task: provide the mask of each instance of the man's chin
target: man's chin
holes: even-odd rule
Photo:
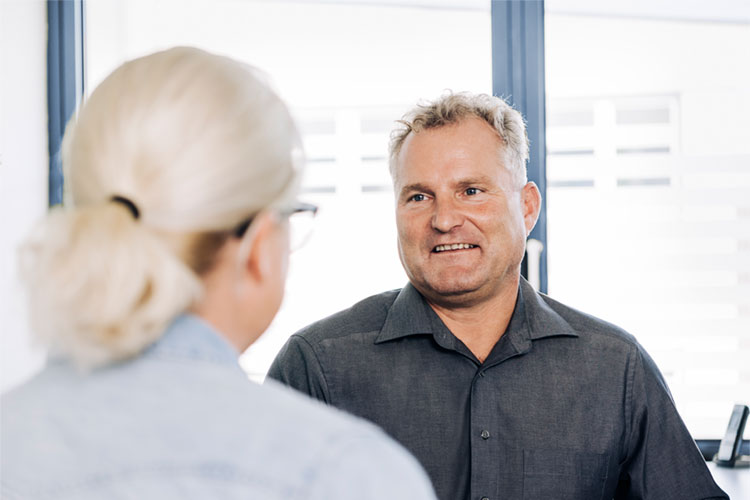
[[[453,279],[427,280],[416,281],[412,279],[411,283],[429,302],[446,307],[462,308],[472,306],[489,300],[502,293],[503,282],[489,282],[485,280],[477,279],[471,280],[467,279],[461,280],[454,277]],[[502,280],[511,286],[511,281]],[[517,281],[512,285],[517,288]]]
[[[469,287],[450,287],[446,288],[432,288],[434,294],[445,297],[460,297],[473,294],[473,293],[477,292],[477,288]]]
[[[413,284],[429,301],[434,303],[449,306],[465,306],[473,304],[476,300],[479,293],[480,287],[475,285],[451,283],[452,284],[441,284],[429,283],[425,285]]]

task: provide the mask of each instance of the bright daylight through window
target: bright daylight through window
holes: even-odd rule
[[[707,6],[702,12],[690,12],[677,2],[662,11],[653,8],[638,12],[608,12],[602,7],[575,13],[569,7],[583,2],[550,1],[546,15],[547,179],[549,293],[556,299],[617,324],[636,336],[656,361],[668,383],[679,410],[695,438],[717,438],[724,430],[734,403],[747,402],[750,395],[750,121],[750,26]]]

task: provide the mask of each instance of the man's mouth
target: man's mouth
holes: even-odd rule
[[[438,245],[432,249],[432,253],[438,253],[450,251],[469,249],[475,248],[478,246],[473,244],[461,243],[455,243],[451,244]]]

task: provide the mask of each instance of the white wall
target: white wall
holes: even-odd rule
[[[46,6],[43,0],[0,0],[0,228],[0,391],[5,391],[27,378],[41,366],[44,358],[43,353],[31,347],[31,338],[26,319],[26,306],[17,274],[16,259],[17,248],[34,222],[44,214],[47,204],[48,155],[47,149],[46,58]]]

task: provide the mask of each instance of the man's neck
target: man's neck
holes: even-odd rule
[[[505,332],[513,315],[519,291],[517,279],[514,287],[510,285],[503,288],[500,293],[487,300],[467,306],[453,307],[445,304],[441,305],[427,299],[430,305],[443,322],[456,337],[461,340],[480,362],[484,362],[495,345]]]

